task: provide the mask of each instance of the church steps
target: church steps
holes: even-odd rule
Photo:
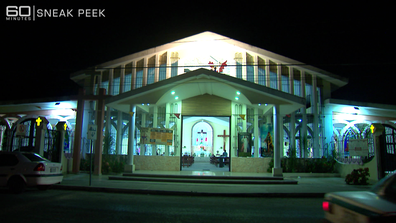
[[[201,183],[224,184],[297,184],[299,181],[291,180],[285,180],[281,177],[250,177],[220,176],[203,176],[167,175],[138,174],[125,174],[122,176],[109,176],[109,180],[134,181],[141,181],[164,182],[187,183]]]

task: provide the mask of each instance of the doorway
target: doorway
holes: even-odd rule
[[[223,172],[230,171],[230,156],[231,152],[230,147],[231,143],[230,132],[230,116],[182,116],[181,152],[180,150],[181,158],[181,164],[180,171],[200,171]]]

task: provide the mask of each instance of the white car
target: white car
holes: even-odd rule
[[[396,173],[393,173],[382,179],[369,191],[339,192],[334,192],[325,194],[324,199],[322,203],[322,207],[325,213],[325,219],[330,222],[385,222],[396,222]]]
[[[63,180],[62,165],[59,163],[52,162],[35,153],[23,152],[8,152],[0,151],[0,187],[8,186],[10,190],[16,193],[20,193],[24,191],[26,187],[36,186],[42,190],[48,189],[51,185],[59,183]]]

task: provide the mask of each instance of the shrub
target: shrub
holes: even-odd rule
[[[345,181],[347,184],[362,185],[367,185],[368,183],[368,176],[370,176],[369,172],[369,168],[365,167],[367,168],[362,169],[364,168],[355,169],[349,174],[346,176]]]

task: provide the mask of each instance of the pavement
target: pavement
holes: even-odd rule
[[[202,196],[256,197],[314,197],[321,198],[326,193],[338,191],[360,191],[369,190],[374,182],[368,185],[347,185],[344,180],[337,174],[294,173],[283,173],[283,178],[273,178],[271,173],[238,173],[218,171],[136,171],[132,174],[104,175],[90,175],[89,173],[65,174],[63,180],[60,184],[54,185],[52,189],[104,192],[161,195]]]

